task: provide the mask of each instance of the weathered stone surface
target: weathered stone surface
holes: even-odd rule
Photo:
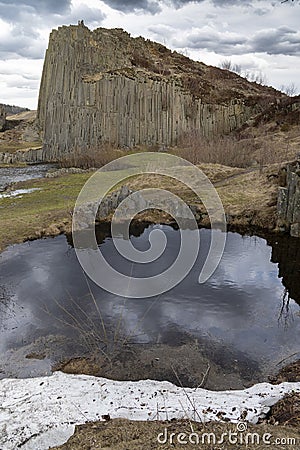
[[[298,221],[297,223],[293,223],[290,228],[290,234],[292,237],[296,237],[299,238],[300,236],[300,224]]]
[[[288,227],[287,218],[288,197],[288,189],[284,187],[280,187],[278,191],[277,210],[277,226],[279,229],[284,231]]]
[[[34,149],[20,150],[16,151],[15,153],[1,152],[0,155],[0,163],[5,164],[26,163],[40,163],[45,161],[47,160],[44,149],[42,148],[32,148]]]
[[[0,105],[0,131],[1,131],[5,128],[6,118],[6,113],[4,107]]]
[[[272,101],[279,95],[275,90],[250,83],[235,74],[215,68],[191,60],[158,44],[139,38],[134,39],[127,33],[119,29],[109,30],[101,28],[91,31],[81,23],[79,26],[61,27],[57,30],[52,31],[45,59],[40,91],[38,110],[38,124],[43,131],[44,147],[48,160],[56,159],[66,152],[79,148],[97,147],[102,143],[109,143],[122,147],[133,147],[137,145],[157,145],[163,148],[176,145],[179,138],[188,132],[197,130],[199,134],[205,137],[227,133],[239,127],[260,110],[260,101]]]
[[[186,219],[188,222],[191,218],[182,205],[178,207],[178,201],[167,198],[162,201],[146,191],[142,192],[138,191],[134,192],[125,185],[118,190],[108,195],[103,199],[102,199],[99,207],[97,206],[97,202],[87,202],[77,208],[76,214],[78,229],[83,229],[93,227],[95,222],[100,222],[107,219],[118,208],[122,201],[126,199],[126,214],[133,218],[137,213],[146,210],[156,208],[159,201],[161,204],[161,209],[166,212],[170,209],[174,211],[174,218],[179,219]],[[197,222],[200,221],[202,217],[199,208],[195,205],[188,205]],[[121,214],[121,220],[124,220],[124,214]]]
[[[87,173],[92,172],[97,170],[95,168],[87,169],[83,169],[75,167],[70,167],[72,168],[61,168],[57,170],[50,171],[46,173],[45,178],[56,178],[66,174],[76,174]]]
[[[297,161],[287,165],[286,176],[286,187],[280,187],[278,192],[277,213],[277,227],[282,230],[282,229],[290,232],[291,236],[300,237],[300,163]]]

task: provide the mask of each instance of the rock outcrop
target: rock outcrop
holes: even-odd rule
[[[163,199],[153,197],[153,194],[147,195],[147,192],[137,191],[135,192],[131,190],[124,184],[120,189],[113,192],[102,199],[99,208],[96,202],[85,203],[79,207],[77,207],[76,214],[76,220],[75,229],[82,230],[91,227],[100,222],[107,221],[120,205],[127,197],[131,196],[130,201],[126,206],[126,213],[130,215],[131,212],[133,217],[138,210],[138,212],[151,209],[156,209],[156,206],[159,202],[166,207],[161,209],[168,212],[168,208],[176,214],[176,218],[184,219],[187,226],[191,218],[184,206],[177,201],[169,198]],[[196,221],[201,221],[202,217],[200,209],[195,205],[187,203],[190,210]],[[122,213],[120,221],[121,223],[125,216]],[[89,220],[93,218],[92,222]]]
[[[278,265],[279,272],[277,277],[282,278],[282,284],[286,289],[287,299],[292,297],[300,306],[300,285],[299,281],[300,265],[300,240],[292,239],[287,235],[278,238],[278,235],[271,234],[267,237],[268,245],[272,245],[272,251],[271,262],[279,264]]]
[[[0,131],[4,130],[6,121],[6,113],[4,107],[0,105]]]
[[[296,162],[288,164],[286,168],[282,168],[280,173],[279,180],[281,187],[279,188],[277,209],[278,211],[278,218],[277,225],[280,230],[289,232],[292,237],[300,237],[300,162],[296,160]]]
[[[5,164],[9,164],[28,163],[32,164],[37,163],[41,163],[47,161],[47,158],[44,151],[42,147],[37,148],[32,148],[22,150],[18,150],[14,153],[4,152],[0,152],[0,163]]]
[[[147,146],[160,145],[164,147],[173,146],[187,133],[196,131],[204,137],[227,133],[241,126],[254,115],[261,111],[264,105],[274,102],[283,95],[271,88],[267,88],[248,81],[231,72],[196,62],[161,45],[142,38],[131,38],[129,34],[120,29],[109,30],[101,28],[91,31],[81,23],[77,26],[61,27],[57,30],[52,31],[45,59],[40,91],[38,110],[38,123],[43,132],[44,148],[49,160],[54,160],[69,151],[73,151],[79,148],[99,147],[105,142],[121,147]]]

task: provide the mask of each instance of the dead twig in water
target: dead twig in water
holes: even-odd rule
[[[90,285],[86,276],[84,272],[84,275],[89,291],[94,304],[99,316],[101,323],[105,340],[106,344],[108,344],[108,341],[107,334],[103,319],[101,312],[97,303],[94,295],[91,289]]]
[[[296,352],[281,360],[275,365],[278,366],[282,363],[289,359],[290,358],[299,354],[300,354],[300,350],[299,352]]]

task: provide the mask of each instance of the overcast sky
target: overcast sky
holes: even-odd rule
[[[278,0],[199,0],[195,1],[183,0],[57,0],[0,0],[0,103],[14,104],[35,109],[37,105],[38,90],[42,71],[43,59],[51,29],[61,25],[77,24],[78,20],[84,19],[86,25],[92,29],[100,26],[109,28],[121,27],[135,36],[140,35],[162,43],[187,55],[194,59],[218,66],[223,59],[231,59],[234,63],[241,64],[243,69],[257,72],[262,71],[266,76],[268,84],[278,88],[282,85],[295,84],[300,92],[300,0],[282,2]]]

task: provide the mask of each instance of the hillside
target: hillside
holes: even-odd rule
[[[7,116],[21,113],[22,112],[29,111],[29,109],[27,108],[17,106],[13,105],[9,105],[1,103],[0,104],[0,108],[2,107],[6,113]]]
[[[49,159],[56,159],[73,149],[99,147],[99,145],[108,143],[118,147],[155,146],[171,147],[177,145],[185,134],[196,130],[204,137],[210,138],[214,136],[226,134],[236,130],[271,104],[288,97],[274,89],[249,82],[235,73],[209,66],[192,60],[157,43],[141,38],[131,38],[129,34],[119,28],[110,30],[102,28],[91,31],[82,24],[77,26],[61,27],[51,33],[45,59],[40,91],[38,110],[38,124],[44,132],[44,147]]]

